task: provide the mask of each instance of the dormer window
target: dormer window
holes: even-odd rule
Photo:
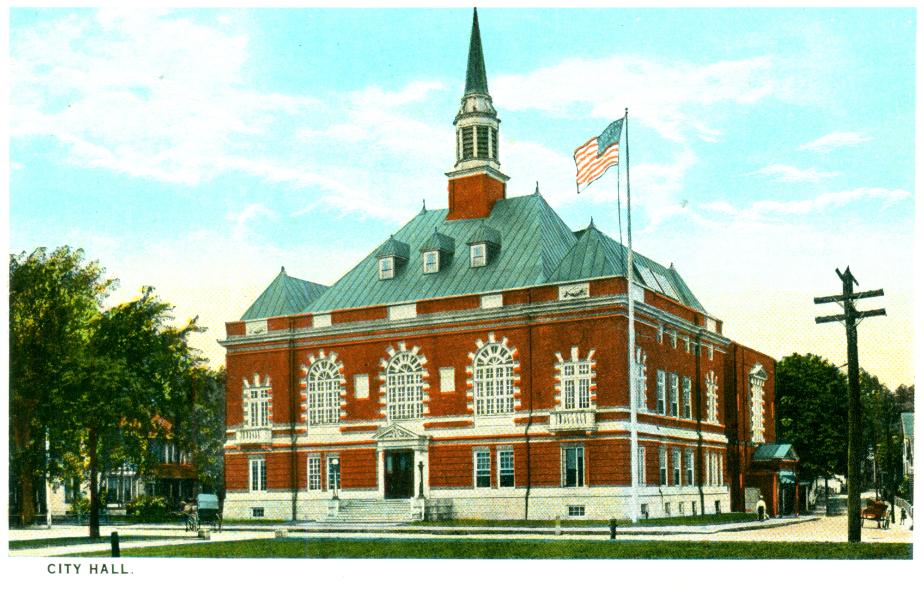
[[[395,258],[391,256],[379,259],[379,280],[385,280],[392,279],[394,276]]]
[[[484,243],[477,243],[470,246],[470,264],[472,268],[481,267],[485,266],[487,263],[487,245]]]
[[[440,269],[440,253],[437,249],[433,251],[427,251],[423,253],[423,273],[427,274],[438,273]]]
[[[376,252],[378,275],[379,280],[389,280],[394,278],[399,267],[407,261],[409,256],[409,246],[391,236]]]

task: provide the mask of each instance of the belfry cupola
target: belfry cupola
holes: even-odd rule
[[[506,182],[509,178],[501,172],[498,153],[499,137],[499,121],[489,93],[476,8],[473,18],[468,59],[465,90],[458,113],[454,121],[456,129],[456,162],[454,168],[448,173],[449,212],[446,220],[488,217],[495,202],[505,198]]]

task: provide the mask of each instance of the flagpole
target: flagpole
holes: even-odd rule
[[[629,151],[628,108],[626,108],[624,122],[626,142],[627,214],[628,257],[626,271],[627,281],[628,315],[628,350],[630,418],[630,457],[631,479],[631,521],[636,524],[639,518],[638,473],[638,442],[637,411],[638,387],[635,360],[635,330],[633,289],[634,283],[634,262],[632,244],[631,205],[631,198],[629,164]]]

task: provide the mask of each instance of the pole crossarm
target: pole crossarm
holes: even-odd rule
[[[875,310],[856,312],[853,314],[855,318],[860,318],[876,316],[886,316],[886,309],[877,309]]]
[[[866,291],[858,293],[854,293],[848,297],[845,295],[834,295],[814,298],[814,304],[820,304],[834,302],[842,302],[846,300],[852,300],[875,297],[884,295],[883,289],[878,289],[876,290]]]
[[[820,324],[824,323],[845,321],[847,318],[847,316],[842,314],[843,315],[836,315],[816,317],[815,320],[816,324]]]

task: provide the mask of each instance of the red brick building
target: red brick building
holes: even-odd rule
[[[499,121],[488,90],[476,14],[472,31],[465,91],[456,119],[456,163],[448,175],[448,209],[422,211],[333,285],[326,287],[288,276],[284,269],[239,321],[227,323],[227,373],[226,516],[298,519],[446,516],[480,518],[629,517],[631,481],[627,303],[631,293],[635,306],[638,377],[639,502],[641,517],[728,511],[750,481],[746,466],[756,446],[773,439],[773,359],[724,338],[721,321],[707,313],[676,270],[635,253],[633,292],[627,292],[625,247],[591,226],[570,230],[539,193],[509,198],[498,154]]]

